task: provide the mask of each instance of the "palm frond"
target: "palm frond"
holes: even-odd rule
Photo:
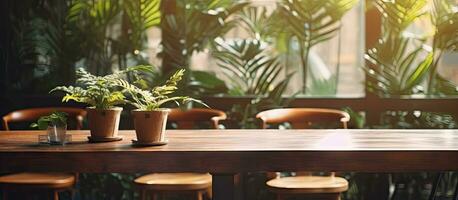
[[[143,39],[145,37],[145,31],[150,28],[159,25],[160,21],[160,0],[130,0],[128,1],[124,1],[124,11],[128,16],[133,29],[132,34],[132,40],[138,43],[133,45],[138,49],[142,43]]]
[[[276,59],[270,56],[262,46],[261,41],[245,39],[246,40],[235,41],[231,43],[222,40],[218,41],[214,55],[216,57],[218,66],[223,70],[227,77],[231,79],[232,88],[238,88],[242,90],[244,94],[259,95],[266,95],[273,89],[273,85],[278,81],[281,70],[282,72],[282,67]]]
[[[296,37],[299,43],[300,51],[302,74],[302,93],[306,93],[307,86],[308,66],[309,64],[308,59],[311,48],[318,44],[329,40],[337,34],[341,26],[341,18],[359,1],[355,0],[329,0],[325,1],[319,0],[283,0],[278,4],[279,12],[283,19],[289,26],[285,27],[285,32],[289,32]]]
[[[376,0],[375,2],[376,6],[381,13],[385,13],[382,15],[384,22],[383,26],[385,31],[390,31],[394,34],[398,34],[405,30],[415,20],[426,12],[422,9],[427,5],[427,0],[398,0],[394,1]]]
[[[448,0],[434,0],[433,9],[432,21],[436,28],[434,38],[434,47],[443,50],[454,51],[458,51],[458,11],[455,9],[453,9],[452,3],[448,2]]]

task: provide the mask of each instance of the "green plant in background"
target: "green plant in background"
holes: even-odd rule
[[[217,63],[220,68],[224,70],[224,75],[230,80],[231,89],[228,94],[235,95],[265,95],[273,89],[274,85],[282,71],[282,66],[274,56],[269,55],[269,52],[266,52],[265,47],[262,47],[262,41],[256,40],[246,39],[232,42],[221,40],[217,41],[217,45],[213,54],[217,60]]]
[[[342,109],[343,111],[347,112],[350,116],[349,128],[353,128],[360,129],[365,128],[366,124],[366,120],[364,114],[364,113],[359,112],[355,111],[349,107],[346,107]]]
[[[454,129],[458,127],[458,123],[454,117],[448,114],[431,112],[426,112],[416,111],[412,112],[402,111],[386,111],[382,117],[381,122],[382,126],[378,126],[375,128],[403,129]]]
[[[246,6],[238,16],[238,22],[241,26],[250,36],[252,38],[257,39],[255,40],[269,41],[273,35],[272,31],[275,31],[272,26],[274,26],[274,18],[271,14],[269,15],[266,7]]]
[[[427,38],[417,36],[411,33],[406,32],[406,28],[417,20],[421,16],[425,15],[425,7],[427,4],[427,0],[404,0],[392,2],[377,0],[376,5],[383,17],[383,26],[382,35],[377,46],[367,51],[366,58],[369,63],[365,68],[369,77],[367,84],[368,90],[381,95],[407,95],[425,92],[421,84],[426,80],[428,80],[427,94],[442,94],[446,93],[451,94],[456,93],[456,89],[451,82],[447,81],[436,73],[438,64],[442,55],[443,51],[452,51],[456,50],[456,37],[458,33],[456,12],[452,11],[450,1],[434,0],[433,23],[435,26],[435,33],[432,47],[427,44]],[[410,46],[414,46],[412,51]]]
[[[234,105],[229,114],[229,118],[238,123],[232,126],[240,128],[256,128],[257,124],[255,120],[255,114],[263,110],[287,106],[291,99],[283,99],[282,96],[286,90],[290,79],[293,73],[288,74],[282,78],[284,67],[278,62],[277,57],[272,55],[265,47],[265,42],[257,39],[243,39],[232,42],[228,42],[218,38],[215,42],[213,54],[217,61],[218,66],[222,69],[229,82],[230,88],[229,94],[234,95],[249,95],[253,98],[247,105]],[[251,18],[245,18],[244,24],[255,24],[255,21],[249,21],[257,18],[252,16]],[[260,36],[260,33],[249,33],[255,37]],[[247,29],[255,32],[258,29]]]
[[[435,60],[429,73],[427,92],[431,94],[457,95],[458,91],[457,86],[450,81],[445,79],[441,75],[437,73],[438,65],[442,57],[445,52],[458,52],[458,11],[454,7],[458,6],[450,0],[434,0],[433,3],[434,3],[432,15],[431,20],[435,27],[435,31],[433,39],[433,44],[432,46]]]
[[[121,79],[117,79],[115,85],[123,88],[123,92],[129,94],[130,99],[124,101],[128,103],[140,110],[146,111],[150,111],[155,110],[159,108],[164,104],[171,102],[175,102],[179,105],[180,100],[182,104],[189,102],[196,102],[206,106],[202,101],[185,96],[178,96],[170,97],[170,94],[174,93],[177,89],[178,82],[181,80],[184,75],[185,70],[182,69],[177,71],[168,79],[164,85],[155,87],[150,90],[144,90],[140,88]]]
[[[82,45],[85,49],[84,61],[87,66],[89,71],[97,75],[103,75],[111,73],[113,67],[117,65],[121,69],[127,68],[128,57],[132,61],[139,63],[147,62],[143,58],[139,57],[139,53],[146,48],[145,44],[146,40],[146,30],[160,24],[160,12],[159,8],[160,0],[137,0],[133,1],[101,0],[92,1],[86,0],[77,0],[72,5],[67,19],[77,24],[80,29],[85,31],[80,36],[86,40]],[[116,33],[112,30],[121,29]]]
[[[104,76],[97,76],[93,75],[81,68],[77,69],[77,74],[78,78],[76,82],[81,85],[81,87],[77,86],[60,86],[55,88],[50,92],[61,91],[67,93],[62,99],[63,102],[67,102],[71,100],[78,102],[85,103],[98,109],[108,109],[116,105],[123,104],[126,102],[125,97],[117,83],[129,72],[144,71],[148,71],[152,69],[147,66],[137,66],[135,67],[130,67],[125,70],[117,72],[116,73]]]
[[[83,173],[79,175],[80,188],[79,195],[81,200],[108,199],[113,199],[134,200],[139,198],[139,195],[134,187],[133,183],[134,179],[141,174],[131,174],[109,173],[102,174],[88,173]],[[68,200],[73,199],[71,198],[67,198]]]
[[[166,74],[180,67],[188,67],[190,57],[195,52],[203,51],[214,39],[223,35],[235,24],[235,21],[230,19],[230,16],[239,11],[249,3],[235,3],[231,0],[188,1],[172,0],[164,4],[161,28],[163,33],[161,43],[164,49],[160,54],[163,60],[162,65],[162,69]]]
[[[9,7],[5,10],[8,22],[8,26],[4,27],[6,40],[2,41],[2,56],[1,58],[4,71],[1,73],[6,75],[3,79],[6,85],[10,85],[7,90],[13,92],[17,91],[38,92],[43,92],[57,84],[68,84],[74,82],[75,69],[72,64],[80,58],[81,52],[79,48],[82,38],[76,37],[79,33],[75,32],[74,25],[64,20],[68,11],[68,1],[52,1],[19,2],[13,1],[8,2]]]
[[[405,29],[424,13],[423,9],[426,4],[426,0],[415,1],[409,0],[396,1],[396,3],[379,0],[375,3],[380,12],[387,13],[383,15],[382,29],[383,35],[378,44],[373,49],[367,50],[366,59],[372,64],[366,65],[367,73],[370,78],[367,84],[370,90],[382,94],[395,95],[410,94],[415,93],[414,88],[425,78],[433,60],[433,54],[428,52],[425,47],[420,46],[411,51],[408,50],[408,46],[413,40],[422,41],[410,35],[404,34]],[[416,61],[423,56],[427,57],[420,62]],[[422,53],[426,54],[426,56],[421,54]]]
[[[341,23],[341,19],[347,11],[348,11],[359,1],[355,0],[332,0],[328,1],[316,0],[306,0],[302,1],[298,0],[285,0],[278,4],[281,15],[289,26],[286,26],[284,30],[292,34],[299,44],[299,50],[302,68],[302,93],[305,94],[307,90],[307,81],[309,66],[309,54],[313,46],[331,39],[336,35],[340,29]]]
[[[32,123],[31,126],[37,128],[41,130],[44,130],[48,128],[48,126],[56,126],[60,127],[68,125],[67,124],[67,118],[68,114],[64,112],[60,112],[54,111],[54,112],[47,116],[43,116],[38,119],[36,123]]]
[[[36,85],[40,85],[44,90],[48,90],[54,85],[74,84],[76,67],[80,65],[85,65],[89,72],[98,75],[110,74],[115,69],[125,69],[127,64],[148,62],[141,52],[146,49],[146,30],[159,24],[160,20],[159,0],[136,0],[132,1],[104,0],[67,0],[63,1],[53,0],[42,0],[29,3],[10,1],[11,7],[7,14],[10,18],[16,24],[11,34],[11,46],[17,46],[21,48],[11,48],[5,56],[7,71],[17,71],[19,77],[24,77],[25,81],[21,81],[23,85],[18,85],[14,88],[21,89],[28,87],[32,90],[41,88],[32,88]],[[18,82],[15,75],[10,81]],[[26,74],[32,74],[30,79]]]
[[[162,4],[162,12],[163,12],[161,24],[162,36],[161,40],[162,50],[158,56],[162,58],[162,67],[161,65],[162,74],[167,75],[181,67],[185,67],[189,72],[181,83],[180,90],[176,93],[195,96],[218,94],[227,93],[227,87],[223,81],[219,79],[212,73],[201,71],[193,71],[189,69],[191,56],[196,52],[204,51],[215,38],[222,36],[235,25],[235,20],[229,18],[249,3],[237,3],[229,0],[192,1],[170,0],[165,4]]]
[[[140,50],[145,49],[145,45],[147,38],[145,32],[149,29],[160,24],[160,6],[161,0],[137,0],[133,1],[129,0],[124,2],[124,10],[128,17],[132,31],[129,35],[130,41],[134,42],[133,46],[133,50]]]

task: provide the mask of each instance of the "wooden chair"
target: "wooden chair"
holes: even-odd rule
[[[0,176],[0,187],[3,191],[3,200],[7,200],[7,191],[15,190],[16,191],[31,191],[48,192],[54,200],[58,200],[59,196],[58,197],[59,192],[70,190],[71,191],[76,182],[76,178],[75,174],[67,173],[37,173],[26,172],[22,173],[19,173]],[[36,120],[42,116],[48,115],[54,111],[68,112],[70,118],[76,122],[76,129],[78,130],[82,128],[82,123],[83,119],[86,115],[86,111],[83,109],[61,107],[63,108],[55,107],[50,108],[36,108],[14,111],[8,114],[3,117],[3,126],[6,130],[10,130],[9,123],[16,122],[28,122]]]
[[[154,200],[157,200],[166,194],[174,194],[179,193],[192,195],[197,200],[202,200],[205,194],[210,200],[212,196],[211,190],[212,176],[208,173],[154,173],[141,176],[134,180],[135,185],[140,191],[140,196],[142,200],[146,200],[149,192],[151,192]],[[179,129],[192,129],[197,123],[210,122],[210,128],[217,129],[220,121],[226,119],[226,114],[222,111],[211,109],[204,109],[197,108],[184,111],[177,109],[172,109],[168,117],[168,121],[177,123]]]
[[[336,177],[334,172],[330,172],[330,176],[315,176],[308,172],[297,172],[296,176],[279,178],[278,173],[269,173],[268,176],[276,178],[270,180],[266,183],[269,190],[277,195],[277,200],[283,200],[289,198],[289,197],[300,196],[315,200],[340,200],[340,194],[348,189],[348,181],[345,179],[340,177]],[[277,109],[269,110],[258,113],[256,117],[262,121],[262,128],[266,129],[268,124],[275,124],[289,122],[294,129],[301,129],[310,128],[314,123],[331,122],[341,123],[342,127],[346,129],[350,118],[349,114],[342,111],[330,109],[306,108],[287,108],[283,109]]]
[[[55,111],[65,112],[69,114],[69,120],[73,120],[75,124],[75,129],[80,130],[83,125],[83,120],[86,115],[86,110],[78,108],[62,107],[47,107],[45,108],[33,108],[13,111],[4,116],[3,117],[3,126],[5,130],[10,130],[9,123],[20,122],[29,122],[34,121],[41,117],[41,116],[45,116],[50,114]]]
[[[177,123],[179,129],[193,129],[196,124],[204,122],[210,122],[210,128],[214,129],[218,129],[219,121],[226,119],[226,114],[222,111],[213,109],[197,108],[192,109],[184,111],[180,109],[176,108],[177,109],[171,109],[171,112],[169,113],[168,120],[169,121]]]

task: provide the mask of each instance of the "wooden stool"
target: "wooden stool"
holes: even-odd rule
[[[153,200],[159,199],[163,194],[180,193],[184,194],[188,193],[193,195],[196,200],[203,200],[204,194],[206,194],[210,200],[212,196],[211,191],[212,176],[207,173],[155,173],[153,174],[148,174],[137,178],[134,181],[137,186],[140,190],[140,196],[142,200],[147,199],[147,191],[153,191]]]
[[[62,191],[71,190],[75,183],[76,179],[74,174],[64,173],[18,173],[14,174],[6,175],[0,177],[0,187],[4,190],[3,195],[3,200],[8,199],[7,195],[7,191],[14,190],[23,191],[21,190],[30,191],[50,191],[52,195],[52,199],[57,200],[59,199],[58,193]]]
[[[283,200],[290,197],[299,196],[315,200],[340,200],[340,194],[348,189],[348,181],[343,178],[335,177],[335,173],[333,171],[330,176],[314,176],[309,172],[298,172],[299,176],[287,177],[279,177],[274,175],[275,178],[270,180],[266,183],[270,191],[276,194],[278,200]],[[294,129],[299,129],[310,128],[312,124],[319,122],[337,122],[342,124],[342,128],[346,128],[350,118],[349,114],[343,111],[328,109],[306,108],[286,108],[284,109],[277,109],[269,110],[258,113],[256,117],[262,121],[261,128],[266,129],[268,124],[272,124],[289,122]]]
[[[280,200],[286,199],[291,196],[296,196],[300,195],[314,200],[340,200],[340,192],[345,192],[348,188],[348,181],[343,178],[331,176],[327,177],[323,176],[296,176],[292,177],[287,177],[272,179],[267,182],[268,189],[277,195],[277,199]]]
[[[207,173],[155,173],[142,176],[134,180],[135,185],[140,191],[141,200],[147,199],[148,195],[148,191],[150,191],[154,200],[161,199],[162,195],[176,193],[189,194],[198,200],[202,200],[205,194],[210,200],[212,196],[211,186],[212,182],[212,176]],[[198,122],[210,122],[210,128],[217,129],[220,121],[226,119],[226,114],[222,111],[211,109],[206,109],[197,108],[184,111],[177,109],[171,109],[167,120],[178,124],[178,129],[192,129]]]
[[[58,200],[58,193],[62,191],[71,190],[76,182],[76,177],[74,174],[64,173],[18,173],[16,174],[12,174],[0,176],[0,186],[3,191],[4,199],[7,199],[7,191],[14,190],[36,191],[43,192],[51,192],[53,200]],[[59,111],[68,113],[70,119],[75,121],[75,128],[78,130],[82,128],[82,123],[83,119],[86,115],[85,109],[61,107],[51,107],[49,108],[36,108],[14,111],[8,114],[3,117],[3,125],[5,130],[9,130],[9,123],[14,122],[28,122],[36,120],[42,116],[48,115],[55,111]]]

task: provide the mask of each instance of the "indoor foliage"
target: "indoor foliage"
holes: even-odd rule
[[[368,50],[366,57],[369,64],[366,67],[367,73],[370,78],[367,82],[368,90],[380,95],[390,95],[433,94],[443,95],[452,94],[458,94],[455,85],[441,77],[437,72],[437,68],[443,53],[450,51],[456,51],[458,43],[457,39],[458,33],[458,12],[452,8],[453,2],[446,0],[434,0],[430,18],[435,28],[434,34],[430,43],[427,36],[415,35],[406,30],[411,24],[418,20],[423,16],[428,14],[425,8],[428,2],[427,0],[401,0],[393,2],[389,1],[377,0],[376,5],[383,17],[382,26],[382,35],[377,45],[373,48]]]

